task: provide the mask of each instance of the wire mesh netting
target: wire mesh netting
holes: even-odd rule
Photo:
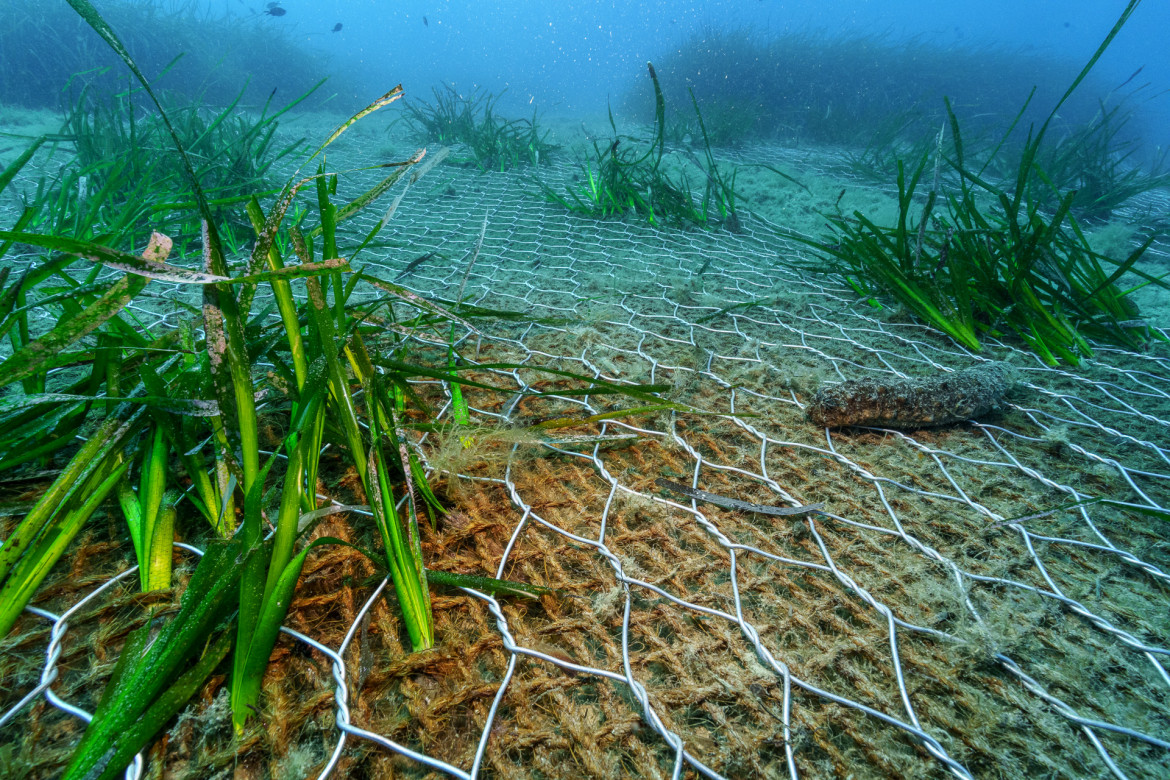
[[[475,425],[459,434],[420,434],[414,440],[451,512],[423,541],[428,567],[520,580],[559,589],[534,604],[474,592],[435,592],[436,650],[408,654],[392,597],[368,561],[350,549],[332,547],[310,558],[266,681],[259,719],[237,740],[217,677],[127,776],[785,777],[1164,777],[1170,774],[1170,585],[1165,518],[1139,510],[1168,507],[1170,352],[1160,343],[1141,355],[1102,347],[1080,369],[1048,368],[1014,346],[992,342],[977,355],[892,310],[867,307],[842,282],[800,270],[808,251],[758,215],[745,218],[741,231],[660,228],[634,221],[599,221],[573,216],[540,198],[528,172],[487,174],[445,165],[412,189],[383,233],[389,245],[359,259],[368,272],[438,299],[456,299],[485,219],[483,247],[465,282],[470,305],[522,315],[482,319],[458,341],[464,376],[503,388],[497,393],[465,386]],[[95,523],[34,602],[0,660],[0,766],[33,777],[59,766],[78,737],[128,629],[171,594],[137,594],[123,534],[113,518]],[[859,378],[933,378],[992,360],[1012,361],[1019,379],[1002,413],[955,426],[905,431],[870,428],[827,431],[807,421],[804,409],[817,385]],[[650,383],[679,408],[638,411],[605,392],[534,397],[525,391],[561,386],[540,367],[569,371],[613,382]],[[790,515],[742,511],[687,496],[677,485],[770,508],[823,504],[822,512]],[[363,518],[353,509],[328,517],[314,533],[358,541]],[[150,325],[178,318],[178,308],[146,304],[137,313]],[[533,433],[531,423],[561,417],[582,418],[582,425]],[[552,187],[571,186],[574,170],[568,166],[541,171]],[[447,417],[444,384],[418,383]],[[791,151],[763,148],[756,162],[792,163]],[[383,215],[370,212],[349,227],[360,240]],[[198,549],[176,550],[188,573]],[[1137,208],[1165,210],[1167,201],[1152,196]],[[186,293],[152,282],[162,299]]]

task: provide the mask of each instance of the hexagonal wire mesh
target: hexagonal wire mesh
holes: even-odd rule
[[[1159,509],[1167,507],[1170,354],[1162,344],[1141,355],[1104,347],[1080,369],[1048,368],[1013,346],[992,342],[977,356],[905,317],[863,308],[843,285],[798,270],[806,251],[759,217],[746,218],[742,232],[660,229],[632,221],[597,221],[571,216],[536,196],[527,173],[483,174],[444,166],[430,188],[415,188],[388,226],[390,246],[364,258],[369,271],[426,295],[452,299],[463,282],[466,256],[487,216],[486,240],[465,285],[474,305],[525,313],[460,338],[462,358],[486,367],[470,374],[510,389],[496,394],[465,388],[481,429],[469,453],[429,433],[413,442],[444,489],[453,514],[426,538],[427,565],[525,580],[563,591],[535,606],[511,604],[476,591],[436,596],[438,649],[414,657],[403,652],[394,611],[368,570],[339,552],[308,566],[265,687],[264,725],[241,745],[195,733],[184,717],[127,777],[155,761],[171,776],[206,776],[251,763],[263,774],[546,777],[953,776],[1164,776],[1170,769],[1169,581],[1164,520],[1099,504],[1043,515],[1061,504],[1101,496]],[[1003,415],[952,427],[911,431],[816,428],[802,414],[815,384],[861,377],[929,377],[993,358],[1014,361],[1021,379]],[[67,674],[83,681],[100,626],[68,652],[70,623],[101,623],[100,602],[131,591],[130,570],[117,559],[55,594],[62,608],[29,608],[47,623],[16,649],[38,656],[39,681],[4,694],[3,741],[35,732],[68,746],[86,712],[57,691]],[[535,369],[489,367],[503,362],[565,369],[614,381],[670,384],[664,395],[707,414],[671,411],[598,420],[585,435],[509,436],[501,432],[549,414],[608,412],[611,395],[575,395],[538,401],[521,393],[548,379]],[[660,476],[738,500],[781,506],[825,502],[825,513],[787,517],[738,511],[695,501],[655,483]],[[792,163],[791,150],[753,149],[753,162]],[[218,703],[209,697],[191,704],[197,718],[215,720]],[[140,315],[154,321],[175,316],[172,308],[147,306]],[[571,168],[542,172],[555,187],[571,182]],[[1165,192],[1136,207],[1167,208]],[[363,236],[379,214],[349,228]]]

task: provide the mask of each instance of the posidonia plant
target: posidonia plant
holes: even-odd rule
[[[212,111],[198,98],[186,104],[173,95],[160,96],[167,109],[168,123],[164,124],[159,113],[140,114],[144,97],[141,89],[125,91],[107,101],[97,98],[91,89],[82,89],[71,105],[60,133],[53,137],[56,143],[71,143],[75,149],[74,162],[57,191],[65,200],[44,216],[76,217],[87,211],[81,224],[103,224],[133,215],[128,225],[136,234],[148,236],[154,229],[168,234],[180,249],[199,241],[199,215],[179,153],[173,148],[167,127],[174,131],[187,153],[225,243],[246,239],[251,227],[240,206],[253,197],[276,194],[270,177],[273,166],[303,151],[304,138],[284,143],[277,134],[280,118],[311,96],[323,81],[285,105],[272,111],[271,97],[256,117],[239,110],[243,89],[226,108]],[[75,225],[58,225],[44,233],[68,230],[73,237],[82,238]]]
[[[494,110],[500,96],[476,91],[464,97],[450,84],[441,89],[433,89],[433,103],[407,104],[408,118],[421,142],[462,143],[470,150],[473,164],[484,170],[504,171],[520,165],[547,165],[559,147],[548,141],[548,132],[540,129],[535,110],[531,120],[511,120],[500,117]]]
[[[294,552],[301,513],[316,509],[317,460],[327,419],[343,431],[386,541],[384,559],[391,571],[415,650],[434,642],[413,501],[408,506],[406,542],[394,509],[396,488],[382,454],[397,409],[386,401],[358,412],[353,384],[341,362],[366,353],[343,276],[352,269],[336,252],[335,225],[371,203],[422,158],[422,153],[398,165],[378,187],[340,210],[329,203],[335,178],[323,172],[290,180],[267,215],[254,198],[249,205],[258,235],[249,266],[236,274],[227,266],[212,209],[182,143],[146,81],[111,30],[86,0],[72,0],[72,5],[123,58],[154,103],[180,157],[203,229],[203,270],[194,271],[168,263],[172,241],[158,233],[141,256],[77,238],[0,230],[0,241],[35,245],[125,272],[112,282],[85,273],[80,284],[67,270],[74,260],[53,260],[50,271],[29,270],[3,292],[5,324],[23,331],[12,354],[0,364],[0,386],[23,382],[23,394],[11,399],[3,439],[8,445],[96,407],[108,410],[104,420],[0,548],[0,634],[7,633],[32,593],[87,519],[116,491],[128,522],[145,588],[168,585],[174,500],[167,495],[164,465],[177,457],[194,483],[188,497],[225,541],[210,544],[189,583],[179,612],[154,641],[146,642],[147,625],[130,639],[96,713],[66,773],[67,777],[114,776],[196,689],[234,645],[231,702],[237,730],[255,706],[264,671],[306,555],[323,539]],[[274,535],[264,539],[262,511],[275,454],[262,463],[253,362],[263,349],[289,380],[289,433],[282,445],[287,459]],[[155,334],[136,326],[125,309],[153,278],[202,287],[204,344],[175,351],[183,334]],[[286,266],[274,240],[298,191],[315,182],[318,196],[320,247],[294,227],[287,232],[299,262]],[[42,308],[53,303],[38,284],[53,276],[70,291],[59,323],[35,339],[19,323],[23,300],[35,300]],[[285,328],[281,347],[248,341],[244,325],[259,286],[268,286]],[[467,322],[393,284],[378,283],[390,298],[442,321]],[[56,393],[49,383],[52,368],[89,365],[91,376]],[[328,145],[359,118],[400,98],[397,87],[337,129],[309,160],[320,157]],[[140,453],[137,491],[126,481],[132,465],[125,451],[137,440]],[[297,277],[309,280],[308,301],[296,303],[289,282]],[[376,399],[386,396],[368,363],[362,382]],[[197,444],[207,431],[212,436],[211,456]],[[408,483],[423,472],[404,463]],[[389,381],[403,383],[411,372],[405,368]],[[370,414],[368,436],[358,416]]]
[[[1122,260],[1094,252],[1071,213],[1078,191],[1055,192],[1055,208],[1047,210],[1054,198],[1039,198],[1036,192],[1052,183],[1039,166],[1049,125],[1141,2],[1132,0],[1102,43],[1040,128],[1030,133],[1017,164],[1011,187],[1001,188],[967,164],[959,123],[948,101],[946,114],[955,156],[945,161],[957,175],[957,188],[945,193],[940,186],[943,133],[936,143],[934,184],[920,209],[916,195],[932,153],[924,152],[912,169],[898,161],[898,218],[894,227],[879,226],[862,214],[828,216],[836,234],[825,243],[795,236],[825,253],[829,270],[841,273],[861,295],[887,294],[970,350],[980,350],[982,335],[997,337],[1013,332],[1050,366],[1062,360],[1074,365],[1093,354],[1088,338],[1133,349],[1161,335],[1140,320],[1137,307],[1127,296],[1147,283],[1167,287],[1165,280],[1142,271],[1136,264],[1154,239],[1153,235]],[[1140,279],[1126,290],[1119,285],[1131,276]]]
[[[737,170],[720,169],[711,150],[711,141],[697,101],[691,96],[698,129],[703,141],[703,158],[688,149],[682,149],[683,156],[702,171],[704,184],[701,196],[696,200],[685,173],[672,173],[663,165],[666,137],[666,104],[654,65],[648,61],[647,69],[654,88],[655,100],[654,134],[648,146],[634,145],[618,134],[612,111],[609,116],[615,138],[605,149],[594,140],[594,159],[582,165],[582,185],[561,193],[542,182],[537,182],[546,198],[577,214],[603,218],[616,217],[631,213],[644,218],[651,224],[697,225],[706,226],[716,221],[734,232],[740,227],[735,186]],[[770,166],[759,166],[768,168],[787,178],[791,178]]]
[[[647,68],[655,90],[655,112],[654,135],[648,147],[633,146],[617,135],[616,124],[611,111],[609,116],[614,135],[614,141],[604,148],[594,141],[595,159],[584,163],[582,168],[583,182],[579,187],[560,193],[540,182],[545,197],[576,213],[604,218],[633,213],[656,225],[657,221],[679,224],[706,224],[706,211],[695,203],[685,177],[672,177],[662,165],[665,140],[665,100],[653,65],[647,62]]]
[[[71,5],[120,56],[143,87],[176,151],[201,231],[201,269],[172,263],[172,239],[157,232],[140,254],[92,239],[28,231],[50,200],[37,198],[0,237],[0,255],[17,244],[50,250],[50,258],[19,273],[0,271],[0,332],[11,335],[12,351],[0,364],[0,463],[61,465],[56,477],[0,545],[0,637],[8,633],[35,591],[90,517],[113,504],[124,514],[143,589],[168,586],[177,507],[204,519],[211,537],[184,590],[177,612],[159,626],[149,617],[130,635],[64,776],[68,778],[115,778],[229,655],[232,720],[239,734],[259,701],[263,676],[306,558],[320,545],[345,543],[323,536],[305,544],[303,526],[321,513],[316,492],[325,442],[342,451],[358,476],[383,550],[371,554],[392,580],[411,649],[422,650],[436,642],[428,588],[466,586],[528,598],[549,592],[539,587],[447,572],[424,566],[418,514],[443,511],[407,438],[409,428],[441,424],[410,383],[419,378],[441,381],[453,400],[455,425],[471,423],[463,390],[504,391],[462,375],[469,366],[455,362],[455,332],[477,333],[471,319],[506,315],[456,301],[449,307],[355,269],[338,247],[338,226],[368,207],[405,177],[421,175],[424,150],[387,168],[383,181],[349,203],[335,206],[337,176],[325,168],[326,148],[362,117],[400,99],[401,87],[391,90],[337,128],[301,167],[317,163],[312,174],[294,173],[267,209],[253,196],[245,207],[256,238],[249,256],[238,268],[228,265],[214,211],[180,137],[148,82],[89,0],[70,0]],[[190,321],[176,328],[144,325],[129,308],[154,279],[199,289],[201,338]],[[624,386],[550,369],[550,375],[585,383],[578,392],[623,394],[642,405],[625,413],[648,413],[677,406],[657,399],[658,386]],[[270,455],[261,446],[261,404],[265,415],[282,417],[284,434]],[[0,176],[2,190],[43,144],[36,143]],[[303,192],[317,195],[292,225],[286,218]],[[429,363],[417,344],[443,346],[443,358]],[[55,323],[37,324],[31,314],[60,311]],[[356,249],[359,253],[386,223],[384,218]],[[378,292],[356,304],[359,285]],[[589,420],[553,420],[538,424],[578,424]],[[190,482],[179,494],[175,472]]]

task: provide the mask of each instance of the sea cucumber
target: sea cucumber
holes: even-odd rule
[[[817,391],[806,410],[808,418],[819,425],[828,427],[869,426],[905,429],[946,425],[986,415],[1000,406],[1006,394],[1015,385],[1015,369],[1011,364],[1003,362],[986,362],[970,368],[924,379],[882,379],[868,378],[822,387]]]

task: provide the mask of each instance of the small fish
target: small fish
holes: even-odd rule
[[[269,2],[266,7],[266,10],[262,13],[275,17],[280,17],[286,15],[287,10],[282,7],[279,2]]]
[[[742,501],[695,489],[686,486],[663,478],[659,478],[654,481],[658,486],[668,491],[686,496],[697,501],[701,501],[734,510],[752,512],[774,516],[787,516],[807,514],[826,514],[823,510],[824,503],[787,507],[765,505]]]
[[[422,18],[423,23],[425,27],[429,27],[429,24],[426,16],[424,15]]]
[[[335,33],[341,31],[343,26],[342,23],[338,22],[332,29],[331,32]]]
[[[408,275],[417,267],[424,262],[434,257],[436,253],[430,252],[416,258],[408,263],[406,267],[405,267],[394,280],[396,283]]]

